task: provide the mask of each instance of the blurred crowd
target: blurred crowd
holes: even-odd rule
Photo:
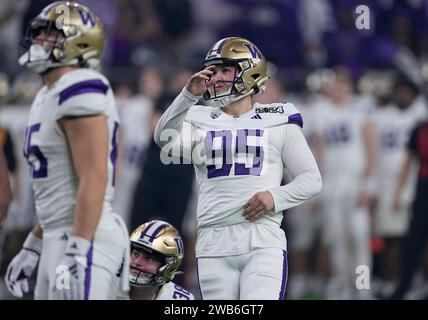
[[[428,26],[428,2],[424,0],[266,0],[116,0],[109,1],[95,0],[81,0],[101,17],[105,25],[108,37],[104,54],[105,70],[113,82],[135,83],[139,66],[160,65],[171,77],[177,66],[199,68],[207,49],[218,39],[233,35],[251,39],[276,66],[280,75],[294,88],[303,89],[306,75],[310,69],[341,64],[349,67],[354,78],[359,77],[369,68],[390,68],[394,66],[394,53],[401,48],[408,48],[419,57],[428,54],[428,37],[425,31]],[[0,67],[14,77],[20,71],[16,63],[19,40],[25,32],[27,24],[50,0],[31,1],[27,0],[3,0],[0,9]],[[357,30],[356,25],[358,5],[366,5],[370,10],[370,19],[365,19],[368,29]]]
[[[412,210],[411,206],[417,177],[417,165],[413,164],[405,186],[398,196],[395,191],[410,134],[414,126],[427,118],[428,109],[423,90],[414,73],[414,64],[428,54],[428,0],[382,0],[376,1],[328,0],[81,0],[101,17],[106,27],[108,38],[102,69],[112,82],[121,119],[120,146],[114,206],[117,212],[123,216],[130,230],[142,223],[154,218],[168,221],[180,231],[185,242],[184,276],[180,280],[197,298],[198,294],[194,258],[196,193],[194,189],[194,171],[191,165],[165,165],[161,163],[158,148],[153,141],[153,131],[158,119],[183,87],[191,74],[200,67],[207,49],[217,40],[226,36],[243,36],[256,43],[269,61],[270,78],[265,94],[257,98],[259,103],[292,102],[303,114],[305,134],[322,172],[324,184],[323,191],[316,199],[285,213],[283,224],[288,239],[290,268],[287,297],[291,299],[368,299],[391,294],[399,277],[400,257]],[[18,45],[28,21],[50,1],[3,0],[0,10],[0,146],[6,148],[14,197],[7,219],[0,232],[0,274],[2,278],[10,260],[18,251],[35,220],[29,174],[22,152],[26,124],[32,100],[42,84],[39,76],[25,72],[17,65]],[[415,272],[411,288],[405,298],[420,299],[428,293],[428,250]],[[370,8],[370,29],[358,30],[355,25],[355,6],[365,4]],[[367,266],[370,272],[370,289],[357,290],[355,283],[357,266]],[[0,279],[0,298],[9,298]]]

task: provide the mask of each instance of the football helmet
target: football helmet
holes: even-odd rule
[[[362,94],[369,95],[378,96],[376,97],[392,94],[393,87],[394,75],[392,72],[370,70],[360,77],[357,84],[358,89]]]
[[[310,93],[318,93],[324,91],[326,87],[332,83],[335,79],[335,73],[333,70],[325,68],[321,68],[323,69],[318,69],[309,74],[306,79],[306,86]]]
[[[182,238],[177,230],[170,224],[166,222],[158,220],[153,220],[137,227],[132,233],[130,237],[131,252],[134,250],[143,251],[148,254],[157,256],[161,262],[161,264],[157,272],[148,278],[142,275],[146,271],[133,267],[131,269],[136,269],[139,273],[130,273],[130,283],[135,286],[144,285],[149,285],[160,286],[167,282],[171,281],[178,272],[177,271],[183,259],[184,250]]]
[[[43,73],[52,68],[63,66],[76,66],[94,68],[98,67],[105,40],[105,33],[103,24],[99,18],[87,7],[76,2],[64,1],[59,1],[46,6],[39,15],[30,22],[25,37],[21,40],[19,64],[29,68],[38,73]],[[43,45],[37,42],[36,38],[45,44],[48,43],[50,48],[46,50]]]
[[[215,107],[223,107],[246,96],[264,93],[266,81],[270,78],[267,75],[267,62],[261,52],[253,43],[246,39],[238,37],[229,37],[218,41],[214,45],[208,52],[202,66],[204,68],[213,65],[231,65],[236,67],[235,76],[230,89],[224,93],[217,93],[214,86],[205,92],[204,97],[205,100],[211,100]]]

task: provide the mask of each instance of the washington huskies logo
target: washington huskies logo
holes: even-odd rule
[[[262,55],[260,51],[256,46],[249,44],[245,44],[245,45],[248,49],[254,59],[255,58],[262,59]]]
[[[84,10],[77,9],[76,11],[78,12],[83,23],[83,24],[87,26],[89,22],[92,27],[95,26],[96,22],[95,16],[94,18],[89,12],[82,11]]]
[[[221,114],[220,112],[212,112],[211,114],[211,118],[214,119],[218,118]]]

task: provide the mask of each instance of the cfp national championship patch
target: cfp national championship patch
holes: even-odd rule
[[[257,114],[260,113],[278,113],[282,114],[284,113],[284,109],[283,106],[278,106],[276,107],[259,107],[255,109],[255,111]]]

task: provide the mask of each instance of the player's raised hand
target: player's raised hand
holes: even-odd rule
[[[186,88],[192,95],[196,96],[200,96],[204,94],[208,89],[211,86],[215,83],[215,79],[212,77],[214,72],[215,66],[210,66],[192,75],[188,81],[186,85]]]
[[[274,207],[274,201],[272,196],[270,192],[258,192],[252,197],[247,202],[244,207],[244,215],[247,220],[253,221],[259,218],[265,214],[271,211]]]

